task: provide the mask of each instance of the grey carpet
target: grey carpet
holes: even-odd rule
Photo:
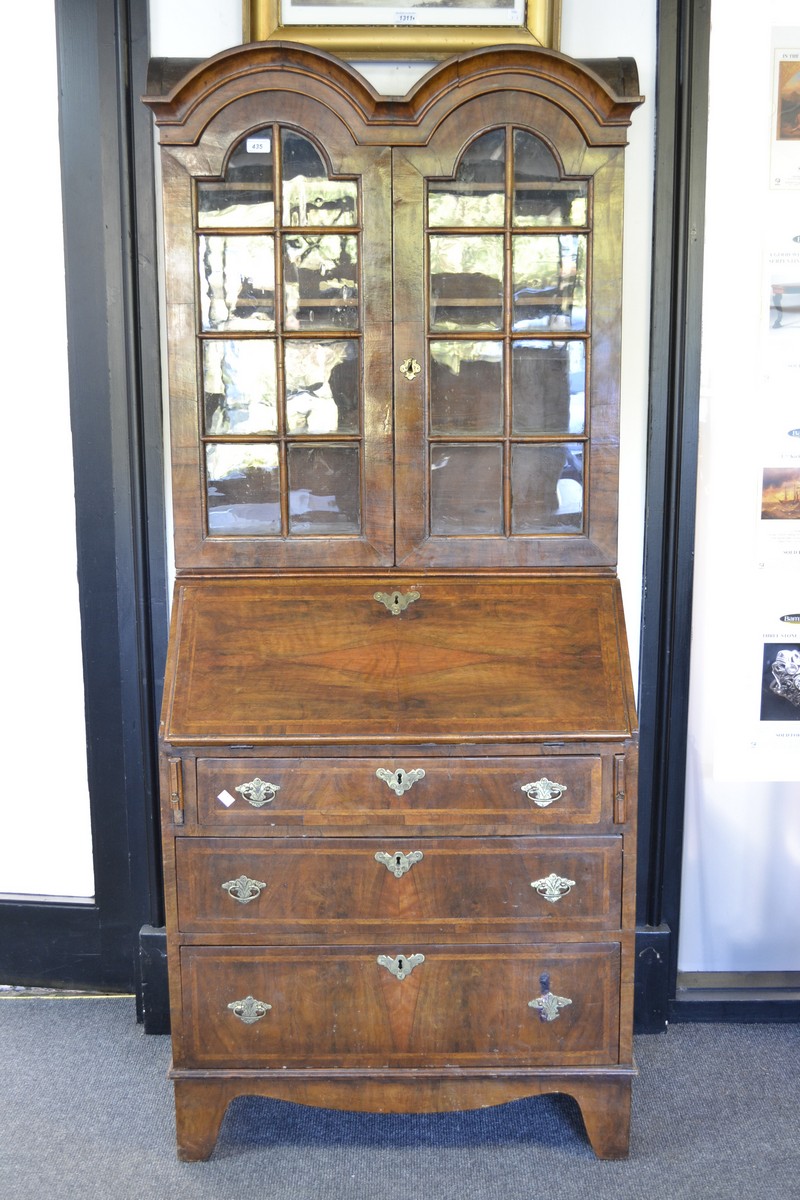
[[[330,1200],[645,1200],[747,1200],[800,1198],[800,1025],[677,1025],[665,1034],[636,1039],[640,1077],[635,1085],[631,1158],[624,1163],[597,1162],[588,1146],[576,1108],[566,1097],[544,1097],[473,1113],[398,1117],[327,1112],[250,1098],[237,1099],[228,1111],[214,1156],[206,1163],[179,1164],[175,1156],[171,1087],[164,1077],[170,1056],[168,1038],[143,1035],[130,999],[54,999],[37,997],[0,1000],[0,1055],[3,1095],[0,1123],[0,1183],[3,1195],[19,1200]]]

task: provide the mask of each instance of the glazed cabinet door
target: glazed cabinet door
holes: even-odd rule
[[[356,147],[349,133],[309,98],[293,99],[292,106],[260,103],[261,112],[274,110],[275,118],[247,131],[249,112],[240,112],[238,131],[227,129],[225,109],[196,149],[175,148],[166,153],[167,221],[177,565],[181,567],[290,567],[388,564],[393,561],[390,368],[388,347],[391,318],[389,150]]]
[[[619,313],[620,181],[617,151],[589,149],[576,127],[546,101],[499,89],[490,100],[468,102],[444,121],[427,147],[395,152],[395,378],[398,456],[396,479],[398,564],[427,566],[605,565],[614,563],[616,514],[618,347],[614,325]]]

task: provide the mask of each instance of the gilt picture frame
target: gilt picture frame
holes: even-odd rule
[[[561,0],[409,0],[358,0],[342,6],[333,0],[243,0],[243,33],[245,41],[283,40],[314,46],[347,58],[375,59],[400,58],[438,59],[462,51],[502,44],[524,44],[559,49]]]

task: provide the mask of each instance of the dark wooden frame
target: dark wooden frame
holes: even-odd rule
[[[164,520],[152,143],[149,116],[137,98],[144,89],[148,50],[147,0],[56,0],[70,383],[89,781],[96,892],[93,900],[78,902],[11,897],[0,900],[0,979],[18,984],[132,990],[138,986],[139,928],[146,923],[160,924],[162,904],[154,800],[154,741],[167,631]]]

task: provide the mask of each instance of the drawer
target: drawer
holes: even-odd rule
[[[557,824],[597,824],[603,815],[602,758],[597,754],[584,756],[456,758],[399,757],[395,759],[250,759],[202,758],[197,761],[198,820],[204,825],[229,828],[237,825],[257,828],[265,833],[293,826],[376,826],[385,828],[463,825],[497,826],[510,822],[529,828],[547,828]]]
[[[179,927],[184,934],[224,935],[229,939],[251,934],[261,941],[312,939],[357,943],[402,933],[432,940],[518,940],[521,935],[552,927],[561,930],[619,928],[621,908],[621,837],[598,838],[281,839],[177,838]]]
[[[367,948],[344,947],[265,949],[189,947],[182,948],[183,1032],[179,1066],[218,1067],[416,1067],[609,1065],[618,1061],[620,946],[608,943],[495,948],[430,946],[383,943]]]

